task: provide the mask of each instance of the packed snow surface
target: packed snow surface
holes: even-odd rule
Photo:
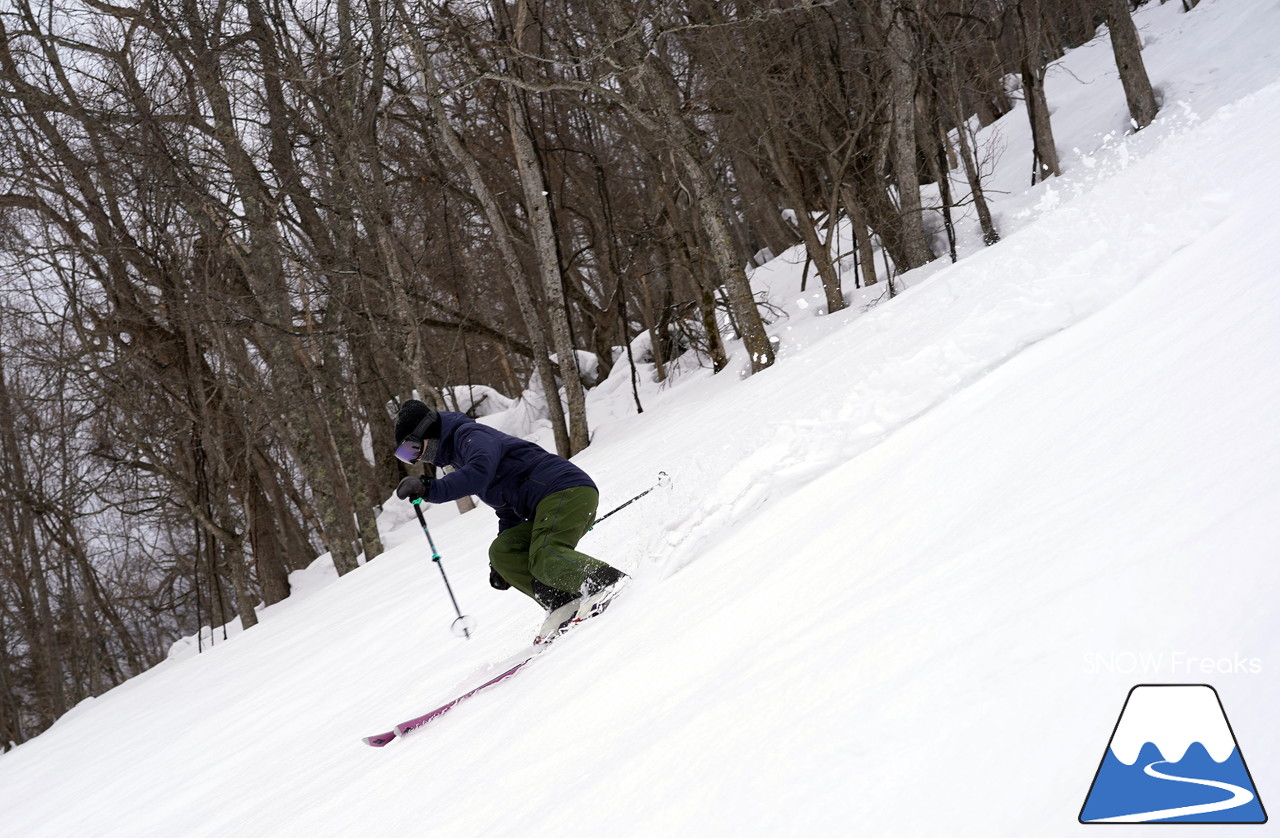
[[[983,249],[973,219],[963,219],[960,262],[939,261],[903,277],[902,294],[850,289],[851,308],[829,316],[815,278],[801,291],[802,256],[788,252],[756,271],[753,280],[786,315],[768,327],[781,343],[777,365],[748,378],[740,346],[731,369],[717,376],[686,362],[660,387],[644,369],[638,416],[625,363],[591,392],[593,445],[577,459],[601,485],[603,513],[670,475],[664,486],[598,526],[581,545],[635,577],[617,604],[516,675],[403,740],[375,750],[361,742],[490,678],[537,632],[542,613],[517,593],[490,590],[485,550],[496,524],[488,510],[429,509],[432,532],[461,607],[478,625],[470,641],[450,635],[453,610],[411,510],[392,499],[382,522],[390,551],[339,580],[324,559],[296,577],[295,597],[262,612],[262,624],[198,653],[185,641],[163,665],[75,709],[46,733],[0,757],[0,833],[17,836],[522,836],[1075,834],[1078,813],[1130,688],[1140,682],[1215,685],[1264,803],[1280,792],[1280,728],[1274,724],[1280,647],[1280,306],[1275,199],[1280,191],[1280,7],[1269,0],[1203,0],[1194,11],[1152,2],[1136,13],[1162,109],[1156,124],[1132,135],[1105,33],[1053,65],[1048,90],[1065,175],[1029,189],[1030,145],[1022,108],[985,130],[1002,243]],[[550,442],[545,429],[521,419],[519,403],[484,420]]]

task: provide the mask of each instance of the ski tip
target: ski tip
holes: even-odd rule
[[[396,738],[396,732],[393,731],[373,736],[363,737],[365,744],[375,747],[382,747]]]

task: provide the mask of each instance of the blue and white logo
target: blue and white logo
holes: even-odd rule
[[[1268,819],[1216,691],[1208,685],[1137,685],[1130,692],[1078,819],[1083,823],[1264,823]]]

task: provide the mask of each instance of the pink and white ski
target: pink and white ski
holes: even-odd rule
[[[531,655],[488,681],[428,713],[403,722],[390,731],[363,738],[365,743],[375,747],[383,747],[398,736],[402,737],[441,716],[463,701],[492,686],[511,677],[531,661],[535,655]]]
[[[608,602],[607,598],[598,609],[582,619],[571,619],[564,622],[557,632],[546,637],[538,636],[535,640],[534,649],[517,658],[517,662],[496,676],[445,704],[425,714],[403,722],[390,731],[362,738],[365,743],[374,747],[383,747],[398,737],[402,737],[438,718],[465,700],[513,676],[549,647],[553,642],[584,622],[600,613]]]

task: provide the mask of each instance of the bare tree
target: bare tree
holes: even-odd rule
[[[432,125],[443,145],[465,172],[470,186],[482,207],[509,281],[514,292],[535,352],[535,367],[543,388],[559,451],[566,456],[572,449],[567,423],[557,396],[558,388],[549,358],[548,343],[517,249],[514,232],[495,195],[485,180],[477,159],[450,120],[443,91],[426,45],[411,31],[408,12],[401,1],[399,8],[402,19],[401,26],[406,41],[413,51],[418,64],[418,75],[422,89],[421,99],[427,108]]]
[[[1134,128],[1140,130],[1150,124],[1154,119],[1158,110],[1156,99],[1141,54],[1142,46],[1140,37],[1130,12],[1128,0],[1103,0],[1103,10],[1107,23],[1117,66]]]
[[[915,98],[919,81],[919,65],[920,21],[917,0],[878,0],[877,21],[883,32],[883,54],[889,67],[890,143],[891,164],[897,186],[897,200],[902,221],[902,251],[904,260],[900,267],[906,269],[917,267],[934,259],[924,231],[919,189],[920,182],[917,165],[916,120]]]
[[[599,26],[598,32],[608,64],[616,69],[612,74],[623,94],[619,102],[634,121],[654,139],[664,144],[686,182],[709,256],[708,264],[714,267],[716,285],[723,288],[736,328],[751,359],[751,369],[756,372],[774,364],[775,350],[764,328],[744,267],[745,259],[736,247],[732,224],[727,219],[729,204],[714,174],[705,136],[684,113],[679,86],[670,66],[660,58],[663,20],[636,18],[623,0],[605,0],[588,5]]]
[[[584,392],[575,349],[570,331],[569,314],[563,286],[564,281],[549,189],[542,161],[532,138],[530,113],[525,101],[526,91],[513,85],[505,87],[508,125],[542,285],[546,313],[568,404],[568,444],[565,456],[571,456],[586,448],[590,440]],[[505,11],[502,3],[494,2],[494,13],[497,20],[516,55],[509,69],[519,78],[530,74],[526,64],[535,54],[535,25],[527,0],[516,0],[514,21],[502,21]],[[553,391],[548,391],[548,401],[559,396]]]
[[[1041,0],[1012,0],[1011,7],[1016,28],[1019,55],[1018,64],[1021,76],[1023,94],[1033,136],[1033,167],[1031,183],[1034,184],[1048,177],[1062,174],[1053,135],[1048,104],[1044,88],[1045,75],[1048,64],[1041,11]]]

